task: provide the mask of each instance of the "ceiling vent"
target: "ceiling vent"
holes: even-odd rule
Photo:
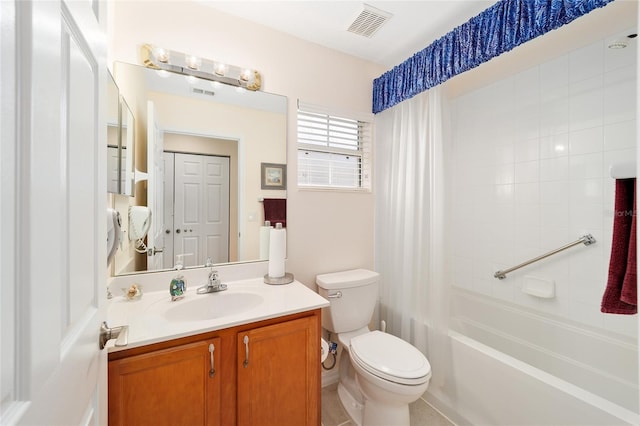
[[[375,34],[380,27],[392,17],[392,14],[381,10],[366,4],[363,4],[363,9],[358,16],[349,27],[347,31],[351,32],[355,34],[370,38]]]

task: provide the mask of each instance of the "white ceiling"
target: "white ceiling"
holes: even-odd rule
[[[231,1],[211,0],[199,0],[204,3],[223,12],[247,19],[312,42],[391,68],[424,48],[457,26],[462,24],[494,3],[495,1],[474,0],[366,1],[344,0],[340,1],[318,0],[276,0]],[[357,35],[346,31],[362,10],[364,3],[394,15],[370,38]]]
[[[392,68],[426,47],[431,43],[492,5],[496,1],[470,0],[396,0],[379,1],[333,0],[194,0],[219,10],[327,47]],[[456,77],[450,89],[452,96],[522,70],[601,39],[624,39],[631,42],[631,49],[624,49],[630,53],[637,50],[636,39],[630,40],[625,37],[631,32],[637,32],[638,0],[617,0],[576,20],[570,24],[537,38],[495,58],[475,69],[473,73],[464,73]],[[349,26],[362,10],[365,3],[394,15],[370,39],[347,32]]]

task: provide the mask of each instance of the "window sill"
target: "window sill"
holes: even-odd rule
[[[316,186],[302,186],[298,185],[297,187],[299,191],[310,192],[327,192],[350,193],[354,193],[371,194],[372,190],[368,188],[344,188],[338,187]]]

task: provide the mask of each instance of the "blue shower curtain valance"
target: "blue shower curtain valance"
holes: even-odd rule
[[[373,112],[378,113],[443,82],[456,75],[473,68],[521,44],[562,26],[595,9],[604,6],[614,0],[501,0],[465,23],[459,26],[441,38],[373,81]]]

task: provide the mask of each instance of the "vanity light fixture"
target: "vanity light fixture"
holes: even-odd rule
[[[172,50],[162,48],[148,44],[144,44],[141,49],[141,55],[144,66],[153,69],[162,70],[226,84],[247,89],[253,91],[261,90],[261,76],[258,71],[234,66]]]

